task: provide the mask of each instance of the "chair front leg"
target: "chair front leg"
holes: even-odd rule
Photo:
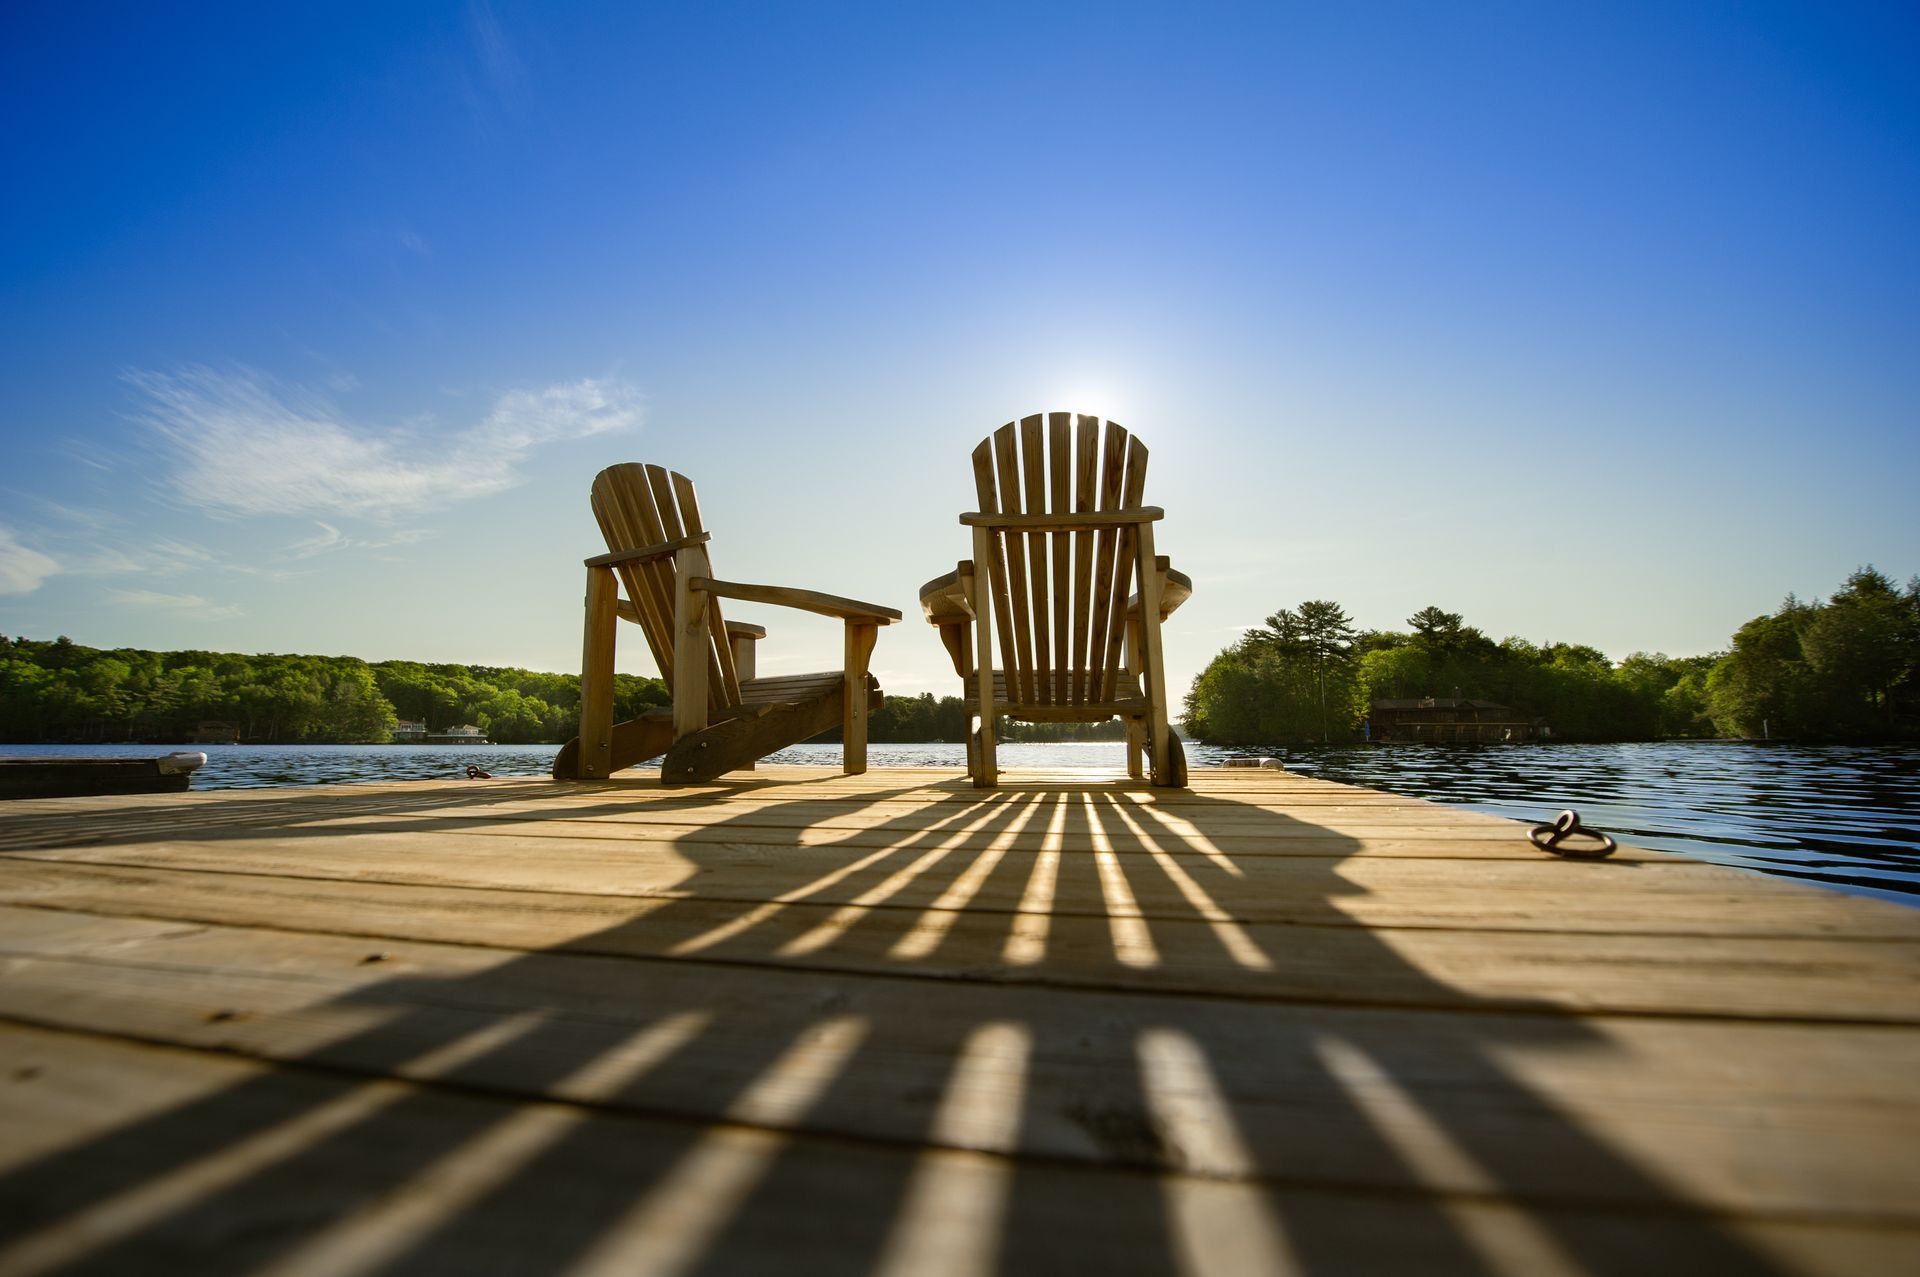
[[[878,626],[872,623],[849,621],[845,627],[843,699],[843,772],[848,775],[863,774],[867,769],[868,694],[867,675],[869,660],[877,639]]]
[[[673,720],[675,741],[707,728],[709,721],[709,647],[711,642],[709,596],[704,590],[694,590],[689,583],[696,577],[710,577],[710,564],[704,547],[696,545],[681,549],[676,555],[673,682]]]
[[[1149,751],[1147,722],[1142,718],[1128,718],[1126,722],[1127,773],[1130,778],[1137,781],[1145,779],[1144,761]]]
[[[1172,784],[1169,739],[1170,725],[1161,638],[1162,578],[1157,570],[1152,523],[1140,524],[1137,534],[1137,562],[1141,607],[1141,649],[1139,656],[1145,677],[1145,693],[1148,701],[1149,771],[1151,783],[1158,786]]]
[[[757,664],[757,637],[751,634],[731,633],[728,637],[738,682],[743,685],[756,678]],[[757,761],[748,761],[735,770],[754,771],[757,767]]]
[[[610,775],[612,758],[613,693],[618,597],[618,587],[614,570],[609,567],[588,567],[586,584],[577,779],[605,779]]]

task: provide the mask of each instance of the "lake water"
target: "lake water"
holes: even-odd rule
[[[1663,742],[1625,745],[1389,746],[1267,751],[1291,770],[1529,821],[1549,819],[1563,807],[1577,807],[1584,822],[1634,844],[1920,905],[1920,749],[1909,747],[1808,747],[1726,742]],[[556,746],[0,746],[0,756],[159,754],[174,749],[205,751],[210,761],[193,779],[196,789],[460,777],[471,763],[497,776],[547,776]],[[1001,745],[1002,767],[1076,770],[1094,777],[1123,774],[1122,746],[1116,741]],[[960,744],[871,745],[869,759],[874,767],[926,767],[958,774],[965,768]],[[771,756],[769,762],[835,765],[838,745],[800,745]],[[1189,760],[1195,766],[1216,765],[1238,752],[1190,743]]]

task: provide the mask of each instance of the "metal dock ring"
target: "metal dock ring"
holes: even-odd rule
[[[1532,825],[1528,837],[1537,847],[1557,855],[1581,858],[1601,858],[1611,854],[1618,848],[1615,840],[1605,833],[1583,826],[1576,810],[1566,809],[1553,822]],[[1598,847],[1575,847],[1564,845],[1564,840],[1575,834],[1599,839]]]

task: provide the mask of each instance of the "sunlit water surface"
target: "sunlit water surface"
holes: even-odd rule
[[[1722,742],[1664,742],[1625,745],[1391,746],[1262,751],[1294,771],[1525,820],[1545,820],[1564,807],[1577,807],[1584,822],[1635,844],[1920,905],[1920,749],[1909,747],[1809,747]],[[0,756],[158,754],[173,749],[205,751],[210,761],[193,779],[196,789],[462,777],[470,763],[498,777],[548,775],[556,746],[0,746]],[[1090,777],[1111,777],[1123,772],[1122,746],[1116,742],[1001,745],[1002,767],[1082,771]],[[958,743],[871,745],[870,765],[964,770],[964,751]],[[838,761],[838,745],[800,745],[770,756],[770,762],[831,765]],[[1190,743],[1188,757],[1195,766],[1216,765],[1238,752]]]

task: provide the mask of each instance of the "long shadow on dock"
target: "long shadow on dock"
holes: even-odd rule
[[[1594,1273],[1773,1273],[1764,1258],[1595,1137],[1500,1062],[1512,1050],[1610,1051],[1580,1017],[1543,1003],[1477,998],[1432,977],[1339,907],[1357,888],[1337,872],[1353,841],[1288,816],[1194,794],[1158,804],[1123,786],[1009,785],[985,794],[955,784],[934,812],[883,806],[924,788],[860,794],[780,788],[786,836],[754,811],[710,823],[673,845],[694,867],[676,899],[635,901],[633,919],[484,967],[364,983],[332,1004],[375,1022],[276,1061],[268,1071],[0,1176],[0,1271],[82,1273],[879,1272],[1523,1272],[1527,1256]],[[1325,855],[1290,857],[1285,923],[1246,908],[1253,834],[1310,840]],[[725,811],[726,796],[655,797],[648,811]],[[619,789],[568,816],[617,814]],[[866,828],[836,837],[823,822],[865,814]],[[389,828],[369,801],[365,830]],[[272,1053],[241,1034],[234,1051]]]

